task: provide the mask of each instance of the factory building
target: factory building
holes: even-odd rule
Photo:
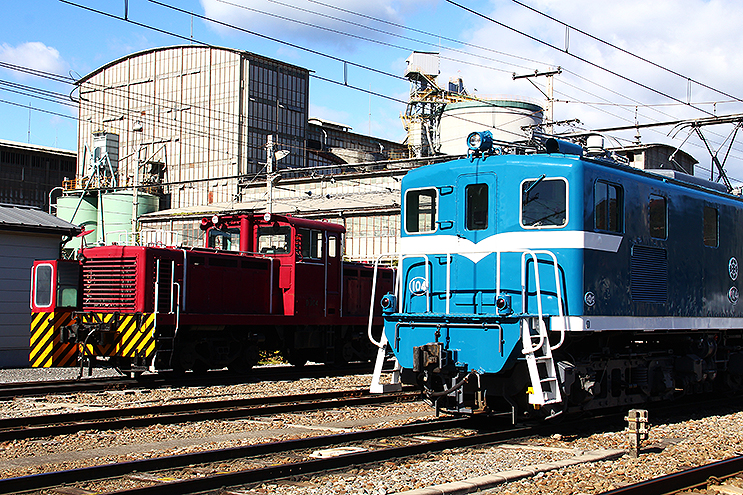
[[[154,234],[158,242],[200,245],[201,233],[188,212],[231,209],[254,201],[255,195],[265,195],[267,158],[271,156],[282,180],[350,172],[366,172],[379,167],[373,163],[406,157],[408,148],[403,144],[353,133],[349,127],[324,120],[308,118],[309,70],[240,50],[189,45],[146,50],[112,61],[78,81],[80,97],[78,147],[80,162],[76,179],[66,182],[66,195],[59,201],[60,217],[84,227],[90,233],[66,246],[71,250],[85,244],[119,242],[149,242]],[[160,224],[138,224],[136,218],[150,213],[154,216],[177,215],[175,232],[163,232]],[[146,230],[144,238],[131,234],[140,229]],[[269,155],[266,147],[270,141],[273,152]],[[281,184],[275,190],[281,195]]]
[[[90,243],[160,243],[170,245],[201,246],[204,240],[198,224],[203,216],[239,211],[281,213],[342,223],[347,229],[343,254],[350,259],[369,260],[384,252],[396,251],[399,236],[400,180],[410,168],[467,154],[465,138],[472,131],[491,130],[496,141],[504,143],[525,142],[543,123],[543,109],[540,103],[521,98],[469,96],[461,79],[450,80],[447,90],[439,86],[438,53],[415,53],[408,59],[405,74],[412,87],[402,123],[408,134],[403,144],[355,133],[342,124],[309,117],[309,70],[240,50],[189,45],[145,50],[109,63],[79,80],[80,114],[78,177],[66,184],[66,195],[59,200],[59,217],[84,227],[86,234],[66,246],[71,250]],[[633,165],[649,169],[667,151],[645,145],[625,155]],[[677,152],[676,161],[683,160],[687,171],[687,155]]]
[[[71,151],[29,144],[0,140],[0,203],[9,203],[19,205],[34,206],[49,212],[50,194],[54,189],[60,187],[64,179],[74,177],[76,172],[76,153]],[[62,192],[55,190],[55,197]]]
[[[286,149],[290,153],[281,161],[285,168],[303,168],[307,164],[305,151],[307,135],[309,70],[240,50],[189,45],[145,50],[116,60],[83,77],[78,83],[80,102],[79,110],[78,155],[91,164],[94,135],[113,134],[118,141],[118,160],[100,176],[105,181],[95,184],[118,187],[152,184],[156,193],[164,195],[168,208],[178,208],[230,201],[239,195],[243,180],[259,172],[266,161],[267,136],[273,136],[275,149]],[[79,177],[92,177],[94,171],[82,164]],[[156,187],[166,183],[176,185],[161,190]]]

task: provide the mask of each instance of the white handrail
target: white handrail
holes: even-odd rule
[[[524,354],[533,353],[543,345],[546,334],[546,327],[543,332],[544,319],[540,279],[538,265],[539,260],[538,255],[545,255],[550,257],[554,269],[558,314],[560,318],[565,318],[562,300],[561,285],[557,257],[551,251],[543,250],[516,249],[510,250],[475,251],[462,251],[454,254],[484,253],[496,254],[496,301],[501,295],[501,254],[506,253],[521,253],[522,311],[526,312],[527,302],[526,271],[526,260],[528,256],[533,261],[537,301],[537,315],[539,323],[539,344],[535,347],[530,344],[523,349]],[[380,347],[382,343],[374,339],[371,332],[376,292],[376,285],[379,262],[384,258],[398,257],[398,272],[393,291],[397,298],[398,312],[402,312],[403,308],[403,260],[410,258],[423,258],[425,266],[425,280],[427,287],[426,312],[431,312],[432,295],[430,279],[430,256],[446,256],[446,280],[445,313],[450,315],[451,284],[451,264],[453,259],[451,251],[446,253],[409,254],[399,253],[385,253],[380,255],[375,259],[368,326],[368,335],[370,340],[375,346]],[[560,340],[555,346],[551,346],[552,350],[559,348],[564,343],[565,335],[565,325],[560,330]]]

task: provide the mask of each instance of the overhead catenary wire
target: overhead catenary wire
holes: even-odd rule
[[[558,51],[600,70],[608,73],[625,81],[640,87],[663,97],[683,104],[688,107],[709,115],[713,114],[692,104],[679,99],[675,97],[610,69],[604,67],[583,57],[577,55],[531,35],[490,17],[475,10],[467,7],[452,0],[445,0],[449,3],[486,20],[523,36],[533,41]]]
[[[739,102],[743,102],[743,100],[735,96],[694,79],[648,59],[609,42],[576,27],[538,10],[518,0],[511,0],[515,3],[566,27],[582,34],[596,41],[644,62],[669,73],[691,82],[724,96]]]
[[[189,37],[182,36],[162,30],[161,29],[145,25],[135,22],[135,24],[164,33],[171,35],[176,36],[182,39],[187,39],[190,41],[193,40]],[[349,86],[350,85],[339,83],[336,81],[331,80],[327,78],[323,78],[319,77],[320,80],[326,81],[330,83],[337,84],[341,84],[345,86]],[[399,101],[403,103],[408,103],[397,99],[387,97],[377,92],[376,95],[385,98],[385,97],[392,100]],[[356,90],[367,92],[364,88],[352,88]],[[284,43],[280,40],[271,39],[276,42]],[[76,5],[69,2],[64,2],[69,4]],[[193,15],[189,11],[188,15]],[[687,106],[684,102],[679,102]],[[321,2],[312,2],[319,4]],[[111,16],[117,18],[119,16]],[[314,74],[312,77],[316,77]],[[399,80],[399,76],[395,76],[398,78]],[[250,32],[254,35],[255,33]],[[126,20],[129,22],[129,19]],[[210,45],[204,44],[208,46]],[[358,65],[362,66],[361,64]],[[211,21],[211,19],[208,20]],[[161,3],[163,2],[158,2]],[[303,47],[298,47],[301,48]]]

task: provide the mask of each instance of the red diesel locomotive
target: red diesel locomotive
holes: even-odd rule
[[[189,248],[109,245],[81,249],[77,260],[35,261],[32,272],[31,305],[32,311],[30,364],[34,367],[73,366],[114,367],[131,375],[148,371],[203,371],[225,367],[242,374],[257,362],[260,350],[281,350],[288,362],[299,366],[309,360],[328,363],[372,359],[376,350],[366,338],[373,278],[373,266],[343,261],[341,252],[343,225],[276,215],[233,214],[202,219],[201,227],[206,233],[206,248]],[[377,298],[393,289],[393,270],[381,268],[377,275]],[[373,330],[381,335],[382,318],[375,314]],[[373,308],[381,308],[378,299]]]

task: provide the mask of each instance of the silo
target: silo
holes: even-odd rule
[[[72,195],[62,196],[57,199],[57,217],[80,226],[86,231],[93,231],[84,236],[87,245],[91,245],[95,244],[97,233],[97,212],[98,200],[97,195],[87,194],[82,196]],[[81,245],[83,239],[77,236],[65,245],[65,249],[78,249]]]
[[[447,104],[444,108],[439,125],[440,153],[458,155],[467,153],[466,137],[472,132],[488,130],[492,132],[494,140],[512,142],[524,140],[530,136],[530,131],[522,129],[523,126],[541,125],[543,118],[543,108],[537,103],[507,99],[469,101]]]
[[[130,242],[132,226],[133,194],[131,190],[106,193],[102,194],[101,205],[103,218],[98,221],[103,224],[104,238],[105,244],[126,244]],[[159,206],[159,197],[148,193],[137,192],[137,216],[157,211]]]

